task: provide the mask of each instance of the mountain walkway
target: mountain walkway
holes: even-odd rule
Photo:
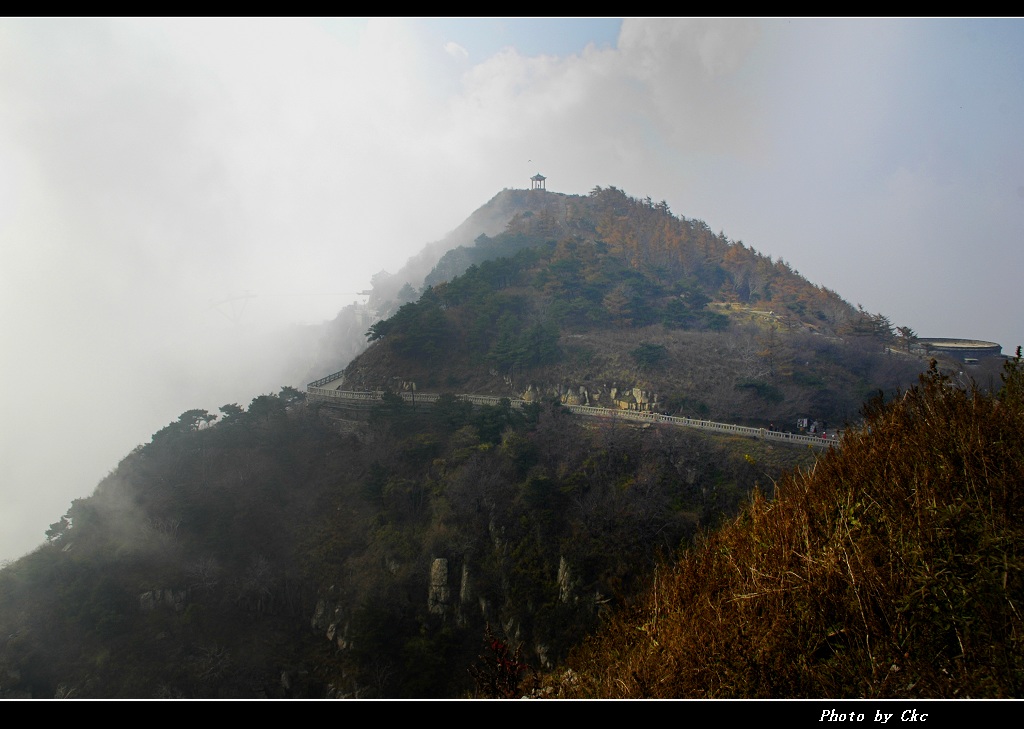
[[[688,427],[721,434],[744,436],[779,443],[824,448],[838,446],[840,441],[835,437],[803,435],[772,430],[650,412],[625,410],[578,405],[563,405],[567,410],[586,417],[623,420],[642,423],[662,423],[679,427]],[[323,386],[342,377],[340,372],[307,384],[307,395],[311,400],[345,406],[365,407],[382,399],[384,391],[346,391]],[[457,399],[479,405],[495,406],[508,399],[512,407],[520,408],[529,403],[525,400],[489,396],[462,394],[453,396]],[[396,393],[411,404],[426,404],[436,402],[442,395],[434,393],[402,392]]]

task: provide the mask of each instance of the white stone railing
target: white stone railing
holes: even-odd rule
[[[563,405],[570,411],[584,416],[652,423],[664,423],[681,427],[690,427],[702,430],[738,435],[791,444],[804,444],[815,447],[831,447],[839,444],[839,439],[787,433],[765,429],[655,413],[576,405]],[[308,395],[315,400],[339,403],[360,403],[381,401],[384,393],[380,391],[346,391],[319,387],[317,383],[324,384],[339,378],[331,376],[306,386]],[[520,408],[527,404],[526,400],[476,395],[453,395],[457,399],[480,405],[497,405],[504,399],[508,399],[512,407]],[[409,403],[434,403],[440,398],[440,394],[403,391],[398,394]]]
[[[339,371],[308,384],[307,388],[317,387],[342,378],[343,376],[343,372]]]

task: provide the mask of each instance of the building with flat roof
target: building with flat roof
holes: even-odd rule
[[[1002,356],[1001,347],[998,343],[979,340],[950,338],[924,338],[918,337],[915,343],[927,353],[941,353],[955,358],[966,363],[970,360],[976,361],[983,358]]]

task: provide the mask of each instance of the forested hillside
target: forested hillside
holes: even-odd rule
[[[0,690],[5,697],[452,697],[472,694],[475,684],[468,670],[475,664],[487,626],[527,646],[523,654],[536,666],[556,666],[572,645],[597,625],[598,616],[618,605],[662,554],[670,554],[696,532],[732,512],[755,483],[767,484],[789,466],[814,459],[807,450],[774,450],[757,441],[712,441],[699,434],[630,428],[618,423],[589,429],[554,404],[537,404],[522,412],[505,406],[474,408],[449,398],[420,413],[393,397],[345,436],[331,419],[287,390],[254,399],[247,409],[228,404],[220,415],[191,410],[124,459],[91,497],[77,500],[49,532],[49,544],[0,571]]]

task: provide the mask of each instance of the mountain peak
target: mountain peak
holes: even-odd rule
[[[732,422],[789,423],[807,419],[841,423],[857,416],[861,402],[872,392],[911,384],[927,362],[912,352],[910,329],[894,327],[887,317],[851,306],[836,293],[808,281],[783,260],[775,260],[711,230],[703,221],[676,216],[664,202],[633,198],[616,187],[596,187],[586,196],[535,190],[503,190],[475,213],[446,240],[475,238],[442,254],[425,280],[418,300],[401,300],[367,332],[373,345],[345,371],[351,386],[390,390],[415,381],[420,389],[460,391],[511,397],[549,396],[612,407],[635,407],[622,393],[643,392],[646,406],[672,415],[711,416]]]

